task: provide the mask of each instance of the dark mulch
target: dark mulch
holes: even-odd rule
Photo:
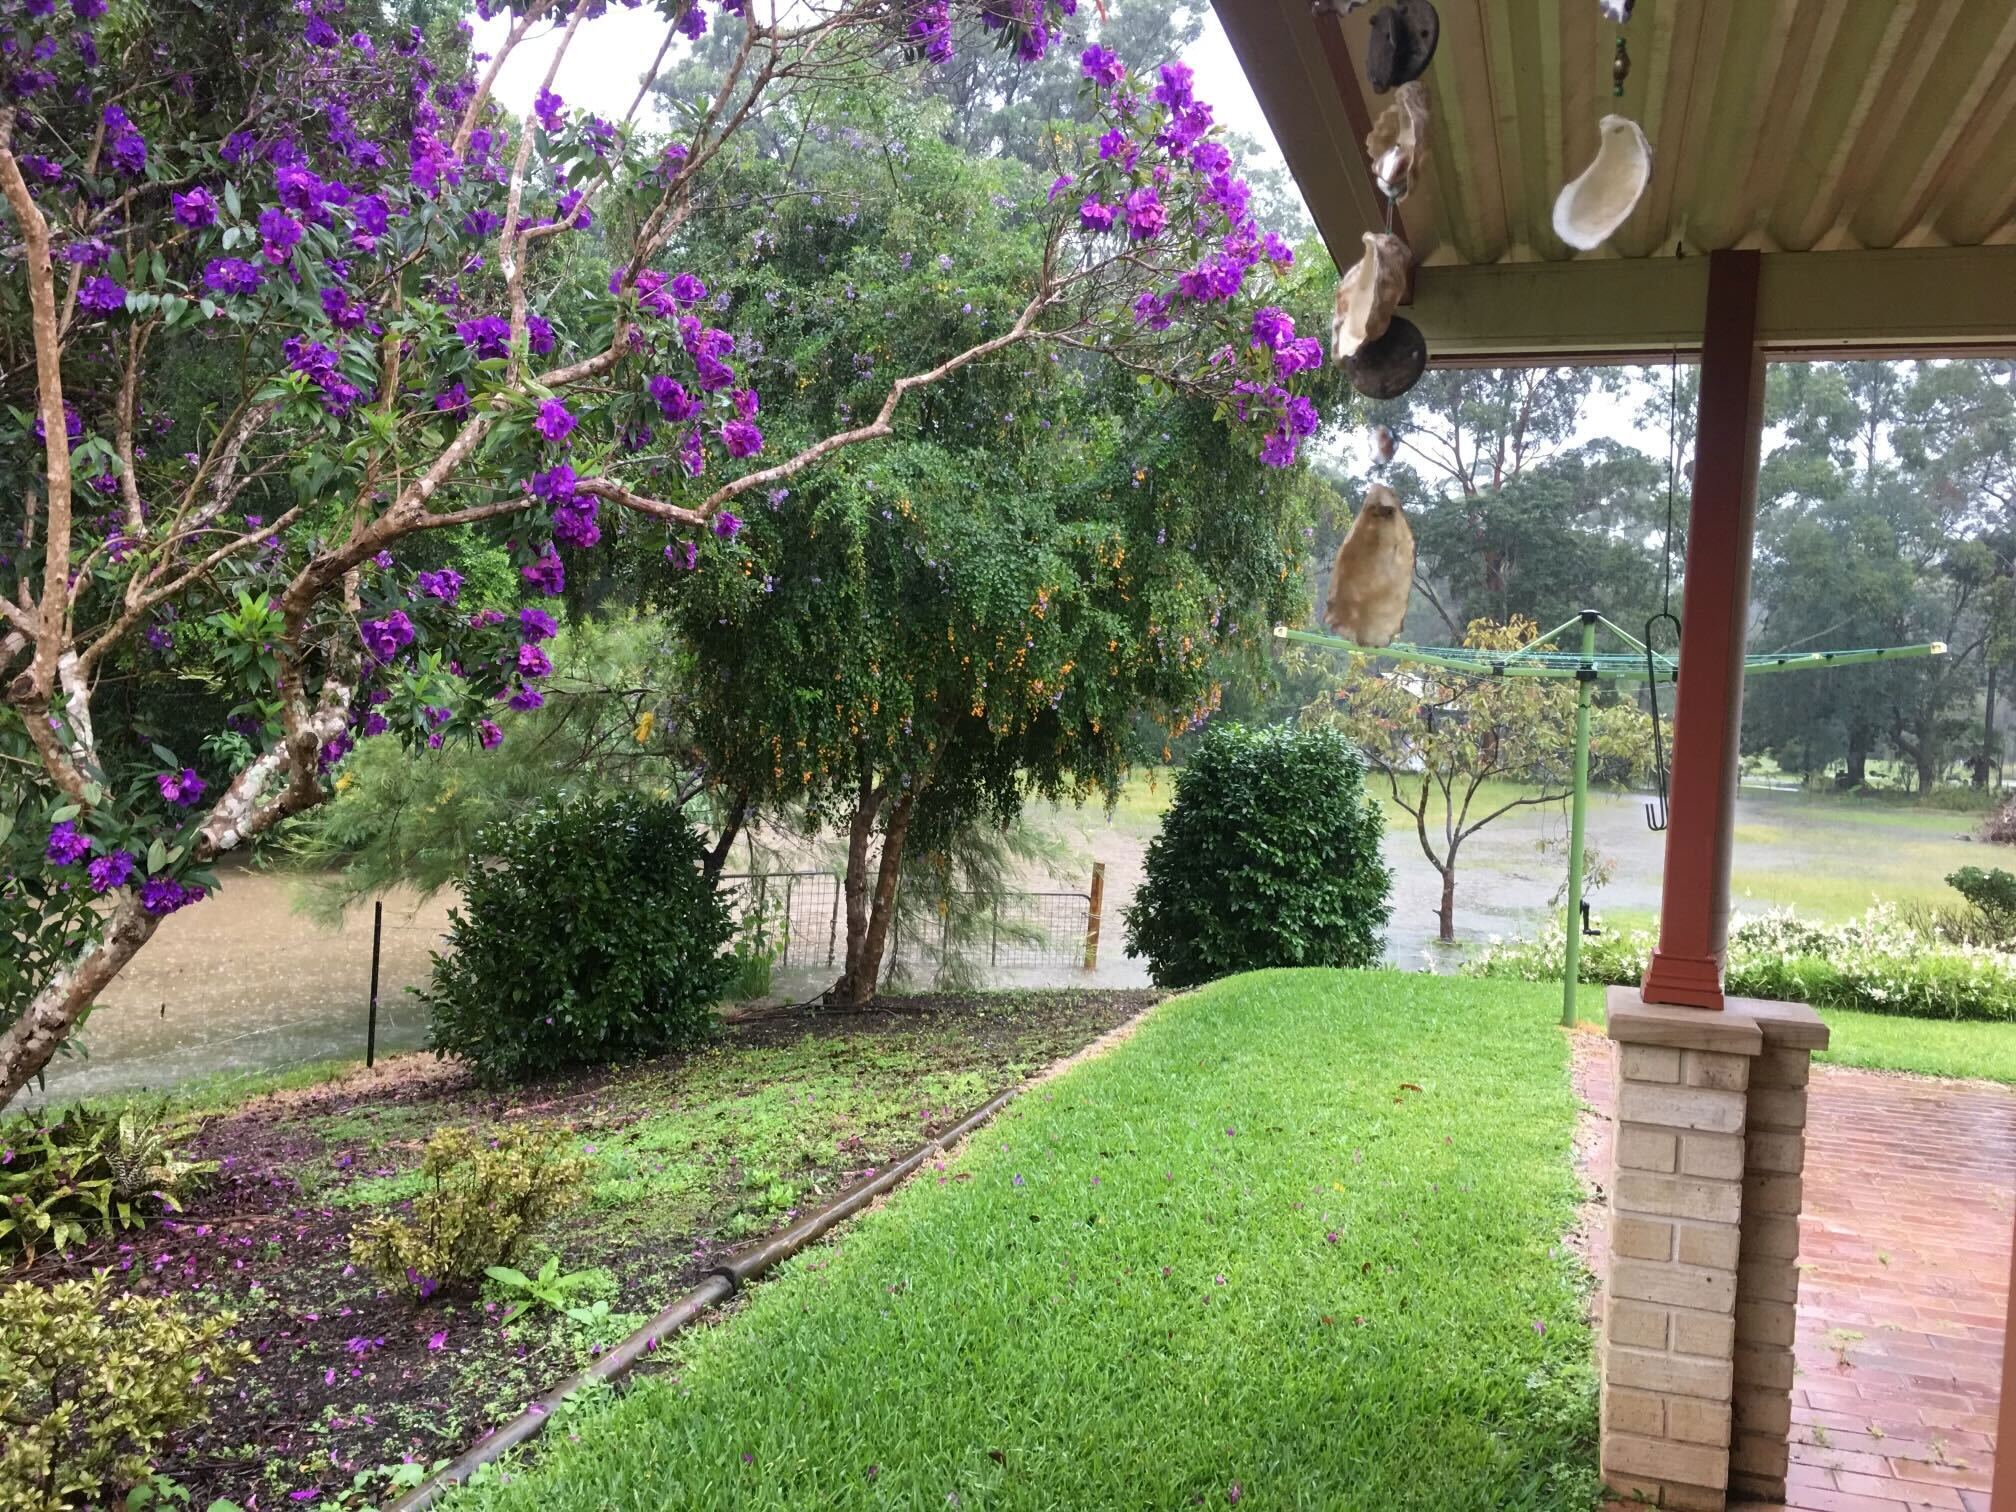
[[[226,1496],[248,1509],[335,1502],[347,1492],[362,1506],[387,1498],[389,1466],[448,1458],[508,1417],[600,1347],[579,1325],[502,1329],[498,1305],[463,1296],[416,1306],[349,1263],[351,1228],[398,1204],[396,1189],[381,1203],[354,1201],[415,1165],[428,1133],[445,1124],[532,1117],[560,1122],[592,1143],[679,1096],[681,1058],[612,1073],[574,1074],[497,1093],[423,1057],[410,1057],[324,1086],[265,1095],[205,1120],[190,1153],[221,1165],[181,1218],[66,1257],[45,1257],[26,1273],[45,1282],[103,1267],[132,1292],[188,1294],[239,1313],[238,1335],[252,1344],[258,1363],[217,1394],[211,1422],[192,1432],[162,1468],[190,1490],[192,1506]],[[867,1058],[896,1041],[926,1048],[933,1071],[977,1071],[992,1092],[1083,1046],[1153,1003],[1153,992],[1042,992],[904,997],[852,1012],[785,1010],[750,1014],[724,1029],[728,1047],[785,1047],[816,1037]],[[732,1247],[704,1201],[675,1217],[643,1201],[563,1219],[568,1268],[603,1267],[615,1275],[625,1312],[650,1314],[696,1283]],[[844,1140],[818,1169],[800,1173],[825,1202],[971,1109],[923,1107],[913,1127],[881,1148]]]

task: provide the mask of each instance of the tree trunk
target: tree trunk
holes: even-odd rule
[[[1917,794],[1922,797],[1932,792],[1937,784],[1939,773],[1938,757],[1927,740],[1915,756],[1914,761],[1917,777]]]
[[[1867,781],[1867,764],[1869,756],[1869,742],[1865,733],[1859,729],[1851,729],[1845,770],[1838,785],[1843,788],[1854,789],[1865,786]]]
[[[891,922],[907,829],[914,810],[915,788],[906,789],[891,808],[871,897],[866,883],[868,828],[872,828],[872,812],[865,828],[858,812],[850,833],[849,865],[846,885],[848,900],[847,970],[832,994],[835,1002],[844,1006],[863,1006],[875,997]]]
[[[1453,915],[1455,899],[1456,881],[1455,859],[1453,853],[1446,866],[1441,868],[1442,887],[1438,915],[1438,940],[1443,943],[1452,943],[1454,939]]]
[[[1981,753],[1974,772],[1974,786],[1978,789],[1987,789],[1995,759],[1996,743],[1995,730],[1996,666],[1991,663],[1986,670],[1985,707]]]
[[[710,883],[718,880],[734,842],[746,822],[749,803],[748,795],[744,792],[737,797],[728,815],[716,844],[705,856],[702,873]]]
[[[846,950],[844,971],[832,994],[836,1001],[850,1004],[858,1001],[853,995],[868,930],[870,907],[868,892],[868,855],[875,821],[884,795],[874,787],[872,775],[865,762],[849,827],[849,839],[843,889],[846,923]]]
[[[0,1034],[0,1108],[4,1108],[53,1057],[78,1020],[158,927],[159,919],[142,909],[137,891],[127,891],[112,914],[98,943],[75,963],[55,973],[17,1019]]]

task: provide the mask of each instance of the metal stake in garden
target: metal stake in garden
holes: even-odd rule
[[[1581,947],[1581,913],[1588,776],[1591,697],[1596,684],[1677,684],[1678,658],[1656,652],[1596,610],[1585,610],[1514,652],[1468,647],[1426,647],[1399,642],[1382,648],[1363,647],[1339,637],[1276,625],[1274,637],[1353,654],[1438,667],[1478,677],[1532,677],[1577,680],[1578,686],[1568,885],[1564,923],[1565,949],[1562,1024],[1571,1028],[1577,1021],[1577,993]],[[1933,642],[1907,646],[1798,653],[1753,653],[1745,657],[1745,676],[1946,655],[1946,643]],[[1595,635],[1600,624],[1631,649],[1625,653],[1596,653]],[[1559,637],[1578,624],[1582,635],[1578,652],[1552,650]]]

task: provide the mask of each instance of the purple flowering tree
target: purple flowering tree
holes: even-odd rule
[[[430,533],[476,532],[510,550],[532,604],[564,589],[567,553],[599,541],[607,508],[664,528],[675,559],[738,530],[737,501],[779,488],[843,450],[900,434],[905,398],[1017,346],[1080,348],[1211,399],[1269,465],[1288,466],[1317,423],[1307,391],[1321,351],[1266,304],[1289,249],[1252,223],[1245,188],[1180,62],[1141,74],[1096,44],[1080,60],[1097,147],[1059,173],[1014,318],[987,338],[913,354],[868,416],[783,451],[766,446],[760,397],[730,309],[707,297],[708,269],[686,266],[682,229],[738,159],[738,134],[763,105],[853,69],[938,67],[950,53],[955,10],[970,12],[1024,59],[1044,56],[1076,0],[656,0],[666,39],[626,118],[611,122],[570,106],[553,89],[560,65],[607,0],[541,0],[505,11],[508,33],[495,56],[471,55],[465,29],[428,37],[336,0],[147,9],[128,0],[0,0],[0,194],[6,206],[0,327],[9,410],[0,509],[0,763],[0,910],[13,956],[0,984],[0,1103],[45,1066],[103,988],[169,916],[215,889],[214,863],[322,800],[356,739],[495,746],[550,669],[538,616],[464,609],[453,569],[414,570]],[[145,674],[195,639],[228,675],[249,757],[224,766],[109,714],[107,682]],[[669,144],[648,138],[635,116],[667,58],[712,27],[733,38],[725,78]],[[532,36],[558,33],[531,120],[513,119],[491,94],[503,62]],[[606,251],[609,287],[582,289],[576,247]],[[647,467],[636,441],[649,427],[678,465]]]

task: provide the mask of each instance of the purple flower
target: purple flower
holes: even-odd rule
[[[715,535],[724,540],[733,540],[743,528],[744,522],[732,512],[724,510],[715,516],[712,522],[712,528]]]
[[[466,413],[468,406],[468,398],[465,385],[459,381],[435,395],[434,406],[437,411],[452,415]]]
[[[325,314],[337,329],[346,331],[360,328],[370,322],[370,308],[352,297],[342,288],[333,285],[322,289],[320,303]]]
[[[576,474],[570,465],[563,462],[548,470],[534,475],[530,484],[533,495],[549,505],[563,506],[572,502],[576,496]]]
[[[1139,149],[1122,129],[1114,127],[1101,136],[1098,142],[1098,154],[1102,162],[1119,158],[1122,168],[1130,171],[1138,157]]]
[[[731,398],[734,411],[737,417],[745,420],[753,418],[761,409],[760,396],[754,389],[737,389],[732,393]]]
[[[667,375],[655,375],[647,380],[646,388],[666,419],[679,422],[695,419],[703,412],[703,402],[697,398],[690,396],[684,386]]]
[[[484,750],[492,749],[501,744],[504,738],[503,730],[494,722],[489,720],[478,721],[477,734],[479,744]],[[430,1343],[430,1348],[439,1348],[439,1343]],[[446,1336],[436,1335],[437,1340]]]
[[[565,584],[564,563],[549,547],[535,563],[521,568],[521,577],[549,597],[559,596],[564,590]]]
[[[550,323],[537,314],[527,313],[528,346],[532,354],[542,356],[550,354],[556,346],[555,333]]]
[[[727,422],[722,428],[721,437],[724,446],[731,457],[744,458],[756,455],[762,451],[764,443],[760,429],[749,420],[736,419]]]
[[[416,578],[416,583],[421,593],[450,604],[457,602],[463,583],[463,577],[455,570],[443,568],[437,571],[421,571]]]
[[[282,209],[269,208],[260,213],[259,228],[262,244],[262,254],[269,263],[278,264],[286,261],[291,249],[301,241],[304,231],[300,223]]]
[[[1126,69],[1115,54],[1102,46],[1095,44],[1085,49],[1080,58],[1081,69],[1084,77],[1101,87],[1111,87],[1120,83],[1125,77]]]
[[[304,40],[312,47],[319,49],[331,49],[340,45],[340,36],[326,19],[318,15],[310,15],[304,29]],[[296,1492],[296,1499],[302,1499],[302,1493]]]
[[[108,104],[103,111],[105,153],[115,168],[130,177],[140,177],[146,170],[148,144],[121,106]]]
[[[1144,187],[1131,191],[1124,203],[1124,211],[1131,241],[1149,240],[1162,232],[1166,225],[1166,211],[1154,189]]]
[[[74,821],[65,820],[53,825],[44,853],[51,864],[62,867],[70,866],[87,854],[91,846],[90,840],[76,829]]]
[[[1082,228],[1094,232],[1105,232],[1111,230],[1116,216],[1115,208],[1096,199],[1087,199],[1079,206],[1079,217]]]
[[[252,294],[258,287],[262,277],[256,266],[240,258],[229,257],[209,260],[205,268],[204,283],[214,294]]]
[[[534,427],[549,443],[560,444],[576,427],[578,422],[559,399],[547,399],[541,405]]]
[[[664,555],[666,560],[682,570],[693,570],[697,567],[698,557],[697,544],[691,541],[671,543],[665,548]]]
[[[508,322],[499,316],[489,315],[458,322],[454,329],[464,345],[472,348],[478,360],[501,358],[507,355],[510,330]]]
[[[207,786],[194,769],[184,768],[176,772],[158,774],[156,780],[161,797],[169,803],[184,807],[192,806],[199,800]]]
[[[690,307],[705,299],[709,291],[703,281],[691,272],[682,272],[672,279],[669,288],[670,295],[681,306]]]
[[[547,640],[556,635],[558,627],[553,617],[545,611],[536,607],[528,606],[520,610],[519,620],[522,634],[525,640],[535,642]]]
[[[207,189],[199,185],[184,193],[172,193],[171,198],[175,220],[187,228],[198,229],[214,225],[217,218],[217,208],[214,198]]]
[[[127,290],[111,278],[101,275],[95,275],[84,280],[77,296],[79,304],[87,309],[107,313],[123,310],[127,299]]]
[[[1075,178],[1069,174],[1061,174],[1051,182],[1047,192],[1046,202],[1053,203],[1075,184]]]
[[[1158,72],[1159,82],[1149,97],[1153,102],[1167,106],[1173,111],[1183,110],[1193,103],[1193,73],[1189,66],[1179,61],[1162,64]]]
[[[534,113],[542,128],[550,134],[557,134],[565,129],[564,100],[550,89],[542,88],[534,100]]]
[[[389,663],[416,638],[414,627],[404,611],[394,611],[382,619],[362,622],[360,630],[365,646],[378,663]]]
[[[516,661],[517,669],[521,675],[528,677],[539,677],[549,675],[552,669],[550,658],[540,646],[530,643],[520,644]]]
[[[1287,342],[1274,354],[1274,365],[1277,375],[1284,378],[1297,371],[1319,368],[1324,364],[1323,344],[1315,337],[1304,337]]]
[[[1286,312],[1275,306],[1264,306],[1256,311],[1252,320],[1252,346],[1277,350],[1294,337],[1294,321]]]
[[[360,728],[361,735],[367,738],[382,735],[390,729],[389,722],[383,714],[374,710],[366,717]]]
[[[543,697],[536,689],[520,687],[508,700],[510,706],[514,711],[527,712],[540,708],[544,703]]]
[[[1293,465],[1297,455],[1297,443],[1284,427],[1268,433],[1261,447],[1260,460],[1266,467],[1285,468]]]
[[[140,891],[143,910],[153,917],[163,917],[191,904],[201,901],[207,894],[201,886],[185,886],[172,878],[156,876],[147,880]]]

